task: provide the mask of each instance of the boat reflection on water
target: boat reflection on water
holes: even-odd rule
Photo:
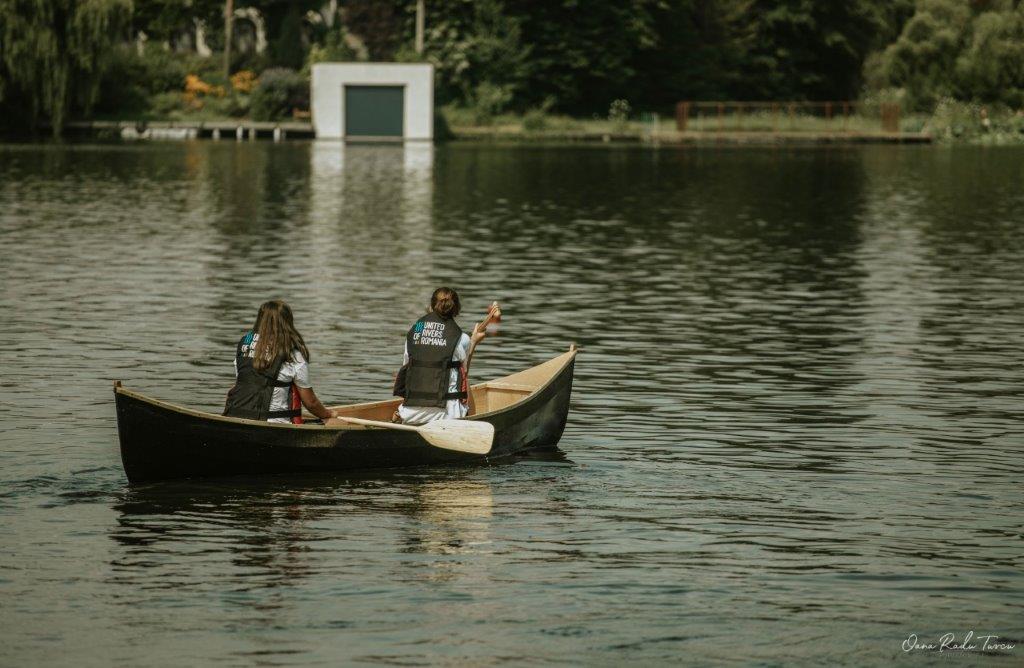
[[[120,514],[111,536],[122,548],[114,562],[114,583],[140,585],[145,589],[196,587],[213,580],[230,581],[238,591],[289,584],[316,574],[317,564],[307,556],[311,545],[330,536],[312,526],[335,502],[329,482],[307,480],[297,487],[294,482],[265,477],[261,479],[218,481],[187,481],[131,488],[116,507]],[[177,560],[186,555],[191,555],[189,572],[167,570],[161,564],[166,560]],[[274,607],[274,601],[265,599],[260,603]]]
[[[310,641],[310,632],[323,631],[340,643],[352,640],[345,630],[392,633],[429,620],[446,620],[459,625],[499,615],[494,564],[507,558],[509,525],[523,509],[511,506],[519,468],[567,462],[563,451],[549,449],[533,452],[510,463],[465,467],[438,467],[345,474],[245,477],[175,481],[130,487],[114,502],[115,520],[108,533],[113,543],[103,584],[117,605],[111,621],[126,632],[146,638],[153,630],[201,638],[226,631],[233,659],[288,662],[298,656],[318,658],[332,647]],[[182,606],[201,611],[181,617]]]
[[[458,467],[368,472],[356,475],[280,476],[176,481],[129,488],[114,506],[118,516],[110,535],[117,545],[112,562],[111,584],[136,586],[125,588],[126,603],[150,590],[201,587],[213,580],[230,582],[238,592],[283,585],[292,586],[304,579],[362,561],[391,544],[401,559],[415,553],[445,557],[489,552],[491,543],[491,522],[496,511],[491,482],[502,480],[502,472],[515,466],[506,462],[490,466]],[[532,452],[518,459],[567,462],[565,454],[557,448]],[[453,562],[435,562],[430,577],[445,577],[456,569]],[[188,557],[189,569],[176,568],[182,557]]]
[[[408,520],[404,528],[400,551],[409,557],[403,561],[404,568],[396,574],[399,580],[410,582],[425,579],[433,582],[453,584],[468,591],[481,591],[494,580],[493,555],[499,551],[500,538],[496,538],[495,524],[505,521],[514,509],[502,506],[502,502],[495,499],[495,486],[501,487],[503,477],[493,475],[493,469],[476,470],[472,475],[453,476],[424,482],[415,488],[415,502],[409,506]],[[558,447],[532,451],[518,460],[571,463]],[[436,613],[446,614],[444,603]]]
[[[412,557],[419,554],[428,558],[410,558],[403,561],[402,578],[415,580],[425,577],[429,580],[441,582],[452,581],[472,582],[490,578],[482,564],[475,557],[493,552],[492,527],[495,501],[490,480],[474,478],[459,480],[441,480],[425,484],[417,490],[415,510],[403,534],[401,552]]]

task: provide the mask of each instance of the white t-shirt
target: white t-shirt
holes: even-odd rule
[[[404,424],[419,425],[432,421],[442,419],[457,419],[464,418],[468,412],[468,397],[467,400],[455,399],[448,399],[445,407],[408,407],[403,404],[399,406],[398,412]],[[462,362],[464,368],[468,355],[470,344],[470,336],[463,333],[452,355],[454,361]],[[448,392],[457,392],[461,390],[459,386],[459,369],[450,369],[450,375]],[[403,365],[409,362],[408,348],[406,343]]]
[[[297,387],[307,389],[312,387],[310,381],[308,363],[300,351],[294,350],[292,360],[286,360],[282,365],[277,377],[278,381],[283,382],[294,383]],[[290,395],[291,387],[274,387],[269,410],[274,411],[291,409]],[[258,334],[254,334],[251,346],[243,346],[243,352],[252,358],[255,345],[258,340]],[[291,423],[291,418],[270,418],[267,422]],[[234,360],[236,379],[237,377],[237,359]]]

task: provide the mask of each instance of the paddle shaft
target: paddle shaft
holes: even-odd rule
[[[338,416],[335,419],[350,423],[355,424],[400,430],[419,432],[421,429],[417,426],[394,423],[349,417]]]

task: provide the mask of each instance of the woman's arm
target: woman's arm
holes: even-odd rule
[[[486,337],[486,331],[481,325],[481,323],[477,323],[474,327],[473,331],[470,337],[470,343],[467,351],[467,355],[464,364],[464,374],[468,382],[470,365],[472,357],[479,342]]]
[[[297,390],[301,403],[307,410],[318,418],[325,420],[336,417],[335,411],[331,411],[324,407],[311,386],[308,362],[300,352],[296,351],[293,382]]]
[[[464,380],[468,393],[468,415],[473,415],[476,411],[475,403],[470,385],[469,373],[471,361],[477,345],[487,336],[487,326],[500,310],[497,302],[494,302],[485,318],[474,326],[470,339],[470,343],[468,348],[463,370],[464,374]]]
[[[297,387],[299,396],[304,407],[317,417],[324,420],[336,417],[337,415],[336,411],[330,410],[324,407],[312,388]]]
[[[496,314],[501,311],[496,301],[490,308],[486,317],[480,322],[475,325],[470,336],[470,342],[465,363],[465,375],[468,382],[470,363],[473,355],[477,346],[487,335],[487,327]]]

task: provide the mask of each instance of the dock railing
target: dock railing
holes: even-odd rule
[[[850,101],[805,102],[793,101],[683,101],[676,105],[676,127],[679,132],[764,133],[883,133],[898,133],[900,129],[900,106],[894,103],[866,104]]]

